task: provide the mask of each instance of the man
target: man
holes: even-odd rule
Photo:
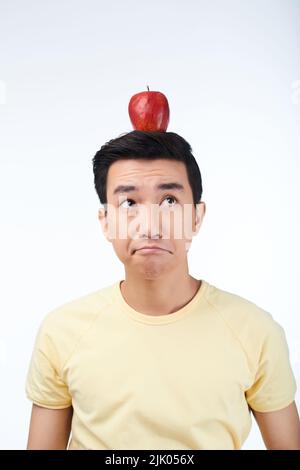
[[[288,349],[283,329],[268,313],[250,301],[216,287],[204,280],[195,279],[189,274],[187,255],[193,237],[199,230],[205,214],[205,203],[201,201],[202,191],[201,175],[190,145],[176,133],[133,131],[108,142],[95,154],[93,161],[95,187],[103,207],[99,211],[99,218],[105,235],[126,270],[124,279],[56,308],[45,317],[39,329],[27,377],[26,392],[33,405],[27,449],[96,449],[240,449],[251,428],[251,411],[255,416],[267,449],[300,449],[300,433],[299,418],[295,402],[296,382],[290,365]]]

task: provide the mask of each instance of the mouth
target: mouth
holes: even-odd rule
[[[149,254],[154,253],[152,254],[159,253],[163,253],[163,252],[167,253],[171,253],[170,251],[162,248],[156,247],[145,247],[138,249],[134,250],[132,254],[138,253],[141,254]]]

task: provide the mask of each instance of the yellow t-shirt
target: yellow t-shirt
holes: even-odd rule
[[[40,325],[27,376],[26,393],[29,399],[40,406],[57,409],[73,406],[72,429],[68,449],[193,449],[240,449],[251,429],[251,416],[249,407],[259,411],[273,411],[286,407],[295,399],[296,383],[290,364],[288,348],[283,328],[267,312],[248,300],[218,288],[203,280],[199,289],[189,303],[174,313],[155,316],[140,313],[127,304],[120,290],[120,281],[69,302],[48,313]]]

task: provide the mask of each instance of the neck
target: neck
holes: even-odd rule
[[[148,279],[142,278],[140,274],[133,273],[126,271],[125,275],[125,279],[121,284],[121,292],[126,302],[134,309],[142,313],[152,315],[161,315],[173,313],[186,305],[195,295],[198,292],[201,282],[189,275],[187,270],[184,272],[176,272],[168,273],[168,276],[164,276],[160,278],[152,279]]]

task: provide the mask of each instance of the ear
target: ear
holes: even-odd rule
[[[195,225],[193,231],[194,229],[194,236],[197,235],[202,224],[204,216],[205,216],[206,209],[206,205],[205,202],[201,201],[203,202],[197,203],[196,208]]]
[[[104,235],[109,242],[111,241],[109,237],[108,230],[107,210],[106,208],[107,207],[101,207],[98,212],[98,218],[101,224],[102,230]]]
[[[201,202],[196,204],[196,208],[194,222],[192,237],[190,240],[186,241],[185,245],[186,249],[187,253],[188,252],[190,248],[192,243],[192,239],[195,235],[197,235],[202,224],[203,220],[206,210],[206,206],[205,202]]]

